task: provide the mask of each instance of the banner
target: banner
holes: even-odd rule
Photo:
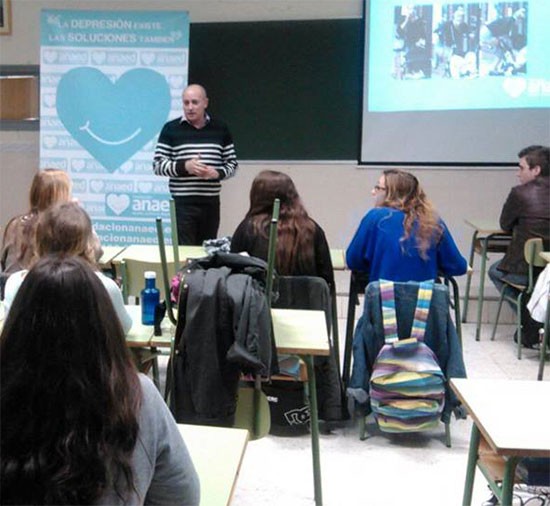
[[[165,121],[182,115],[181,95],[188,78],[189,21],[187,12],[161,11],[111,11],[43,10],[41,18],[40,131],[40,166],[63,169],[69,173],[73,182],[73,193],[90,215],[103,245],[152,244],[157,243],[155,218],[161,216],[166,223],[165,234],[169,242],[169,197],[167,179],[152,174],[152,160],[158,135]]]

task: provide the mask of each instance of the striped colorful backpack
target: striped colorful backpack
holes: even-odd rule
[[[390,281],[380,280],[380,286],[385,342],[375,361],[370,381],[370,391],[371,407],[380,429],[386,432],[417,432],[432,429],[438,425],[445,403],[445,378],[434,353],[423,341],[433,288],[433,282],[420,282],[412,330],[409,338],[398,340],[397,323],[394,290],[394,284]]]

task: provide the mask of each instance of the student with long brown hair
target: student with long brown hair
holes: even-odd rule
[[[292,179],[286,174],[278,171],[266,170],[259,173],[253,181],[250,192],[250,207],[244,219],[235,231],[231,241],[231,252],[246,252],[252,256],[268,260],[269,228],[273,210],[273,203],[277,197],[280,201],[280,212],[277,227],[277,238],[275,262],[275,269],[279,275],[293,277],[310,276],[323,278],[327,283],[326,298],[318,287],[312,291],[307,290],[310,285],[303,285],[299,289],[300,280],[294,279],[298,285],[292,283],[279,293],[280,297],[276,302],[277,307],[291,307],[301,309],[323,309],[330,314],[330,298],[335,296],[334,276],[329,247],[323,229],[308,215]],[[331,355],[326,357],[316,357],[315,364],[317,383],[318,411],[319,417],[325,422],[323,428],[330,431],[335,422],[339,423],[343,416],[341,394],[336,355],[333,348]],[[303,294],[305,286],[308,293]],[[287,392],[280,392],[283,397]]]
[[[273,203],[276,198],[280,198],[280,209],[275,266],[278,274],[288,276],[303,275],[323,277],[330,286],[334,286],[334,276],[329,247],[323,230],[308,214],[291,178],[282,172],[266,170],[259,173],[252,183],[250,194],[250,206],[245,218],[236,229],[231,241],[231,252],[246,252],[251,255],[267,260],[269,239],[269,226],[273,209]]]
[[[121,292],[115,281],[101,273],[97,268],[96,257],[97,237],[94,233],[90,217],[82,207],[77,202],[67,202],[51,206],[39,215],[34,238],[33,256],[30,260],[31,265],[41,257],[51,254],[58,254],[64,256],[78,256],[85,260],[94,270],[107,291],[110,297],[125,333],[129,331],[132,325],[132,320],[124,305]],[[10,275],[6,283],[4,303],[6,311],[8,311],[16,294],[28,271],[24,269]]]
[[[465,274],[467,270],[467,263],[460,253],[448,229],[437,213],[414,175],[401,170],[391,169],[383,172],[372,191],[375,207],[369,211],[363,219],[346,252],[347,265],[352,270],[368,272],[370,282],[382,279],[396,281],[421,281],[434,279],[440,274],[454,276]]]
[[[3,237],[2,247],[0,253],[0,293],[2,293],[4,284],[9,275],[15,272],[29,267],[34,253],[34,236],[39,215],[51,206],[58,203],[67,202],[71,199],[71,181],[66,171],[55,169],[45,169],[37,172],[34,177],[31,186],[29,196],[29,211],[23,215],[17,216],[11,219],[6,226]]]
[[[174,419],[153,383],[145,376],[137,373],[129,354],[122,329],[109,297],[98,277],[83,258],[57,256],[42,257],[28,273],[15,299],[0,336],[0,446],[2,458],[0,464],[0,504],[38,504],[65,505],[86,504],[109,505],[136,504],[199,505],[199,485],[197,475]]]

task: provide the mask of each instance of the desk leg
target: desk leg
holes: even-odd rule
[[[470,272],[467,276],[465,292],[464,301],[464,308],[462,316],[462,322],[465,323],[467,322],[467,314],[469,301],[469,297],[471,284],[472,275]],[[475,253],[475,245],[478,233],[477,230],[473,233],[470,254],[469,261],[469,265],[473,270],[473,265]]]
[[[346,325],[346,332],[344,349],[343,370],[342,377],[344,385],[344,388],[347,388],[350,378],[351,359],[354,327],[355,323],[355,318],[356,304],[358,303],[356,285],[354,277],[354,273],[353,270],[350,274],[350,281],[348,295],[348,305]]]
[[[461,316],[460,309],[459,290],[458,285],[453,276],[444,279],[452,285],[454,309],[457,334],[459,342],[461,349],[463,348],[462,343],[462,337]]]
[[[153,374],[153,381],[155,385],[159,391],[160,393],[160,377],[158,361],[157,357],[156,356],[153,360],[152,366]],[[155,354],[156,354],[158,350],[157,349],[156,347],[151,347],[151,352]]]
[[[477,310],[476,331],[476,341],[480,341],[480,332],[481,326],[482,312],[484,300],[484,291],[485,277],[487,254],[488,244],[490,235],[481,240],[481,257],[480,276],[480,280],[478,302]]]
[[[322,506],[322,492],[321,475],[320,458],[319,439],[318,416],[318,412],[315,375],[313,357],[308,354],[302,357],[307,366],[308,378],[308,384],[310,407],[310,417],[312,448],[314,483],[314,494],[316,506]]]
[[[335,287],[331,288],[331,302],[332,324],[332,340],[335,357],[336,361],[338,377],[341,382],[342,377],[341,374],[340,359],[340,349],[339,336],[338,321],[337,298]]]
[[[549,337],[550,331],[550,297],[547,302],[546,316],[545,320],[540,352],[538,373],[537,380],[542,381],[543,379],[545,363]]]
[[[254,430],[253,439],[260,438],[261,436],[261,418],[260,413],[261,391],[261,375],[256,373],[254,383],[254,420]]]
[[[514,479],[516,467],[519,461],[519,457],[510,457],[506,459],[506,464],[502,484],[502,493],[501,506],[512,506],[513,494]]]
[[[478,458],[478,453],[480,438],[480,432],[474,422],[472,427],[466,474],[465,485],[462,506],[470,506],[471,504],[473,488],[476,466]]]

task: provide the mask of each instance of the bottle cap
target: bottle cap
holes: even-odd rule
[[[156,272],[154,271],[145,271],[144,274],[144,278],[147,279],[156,279]]]

